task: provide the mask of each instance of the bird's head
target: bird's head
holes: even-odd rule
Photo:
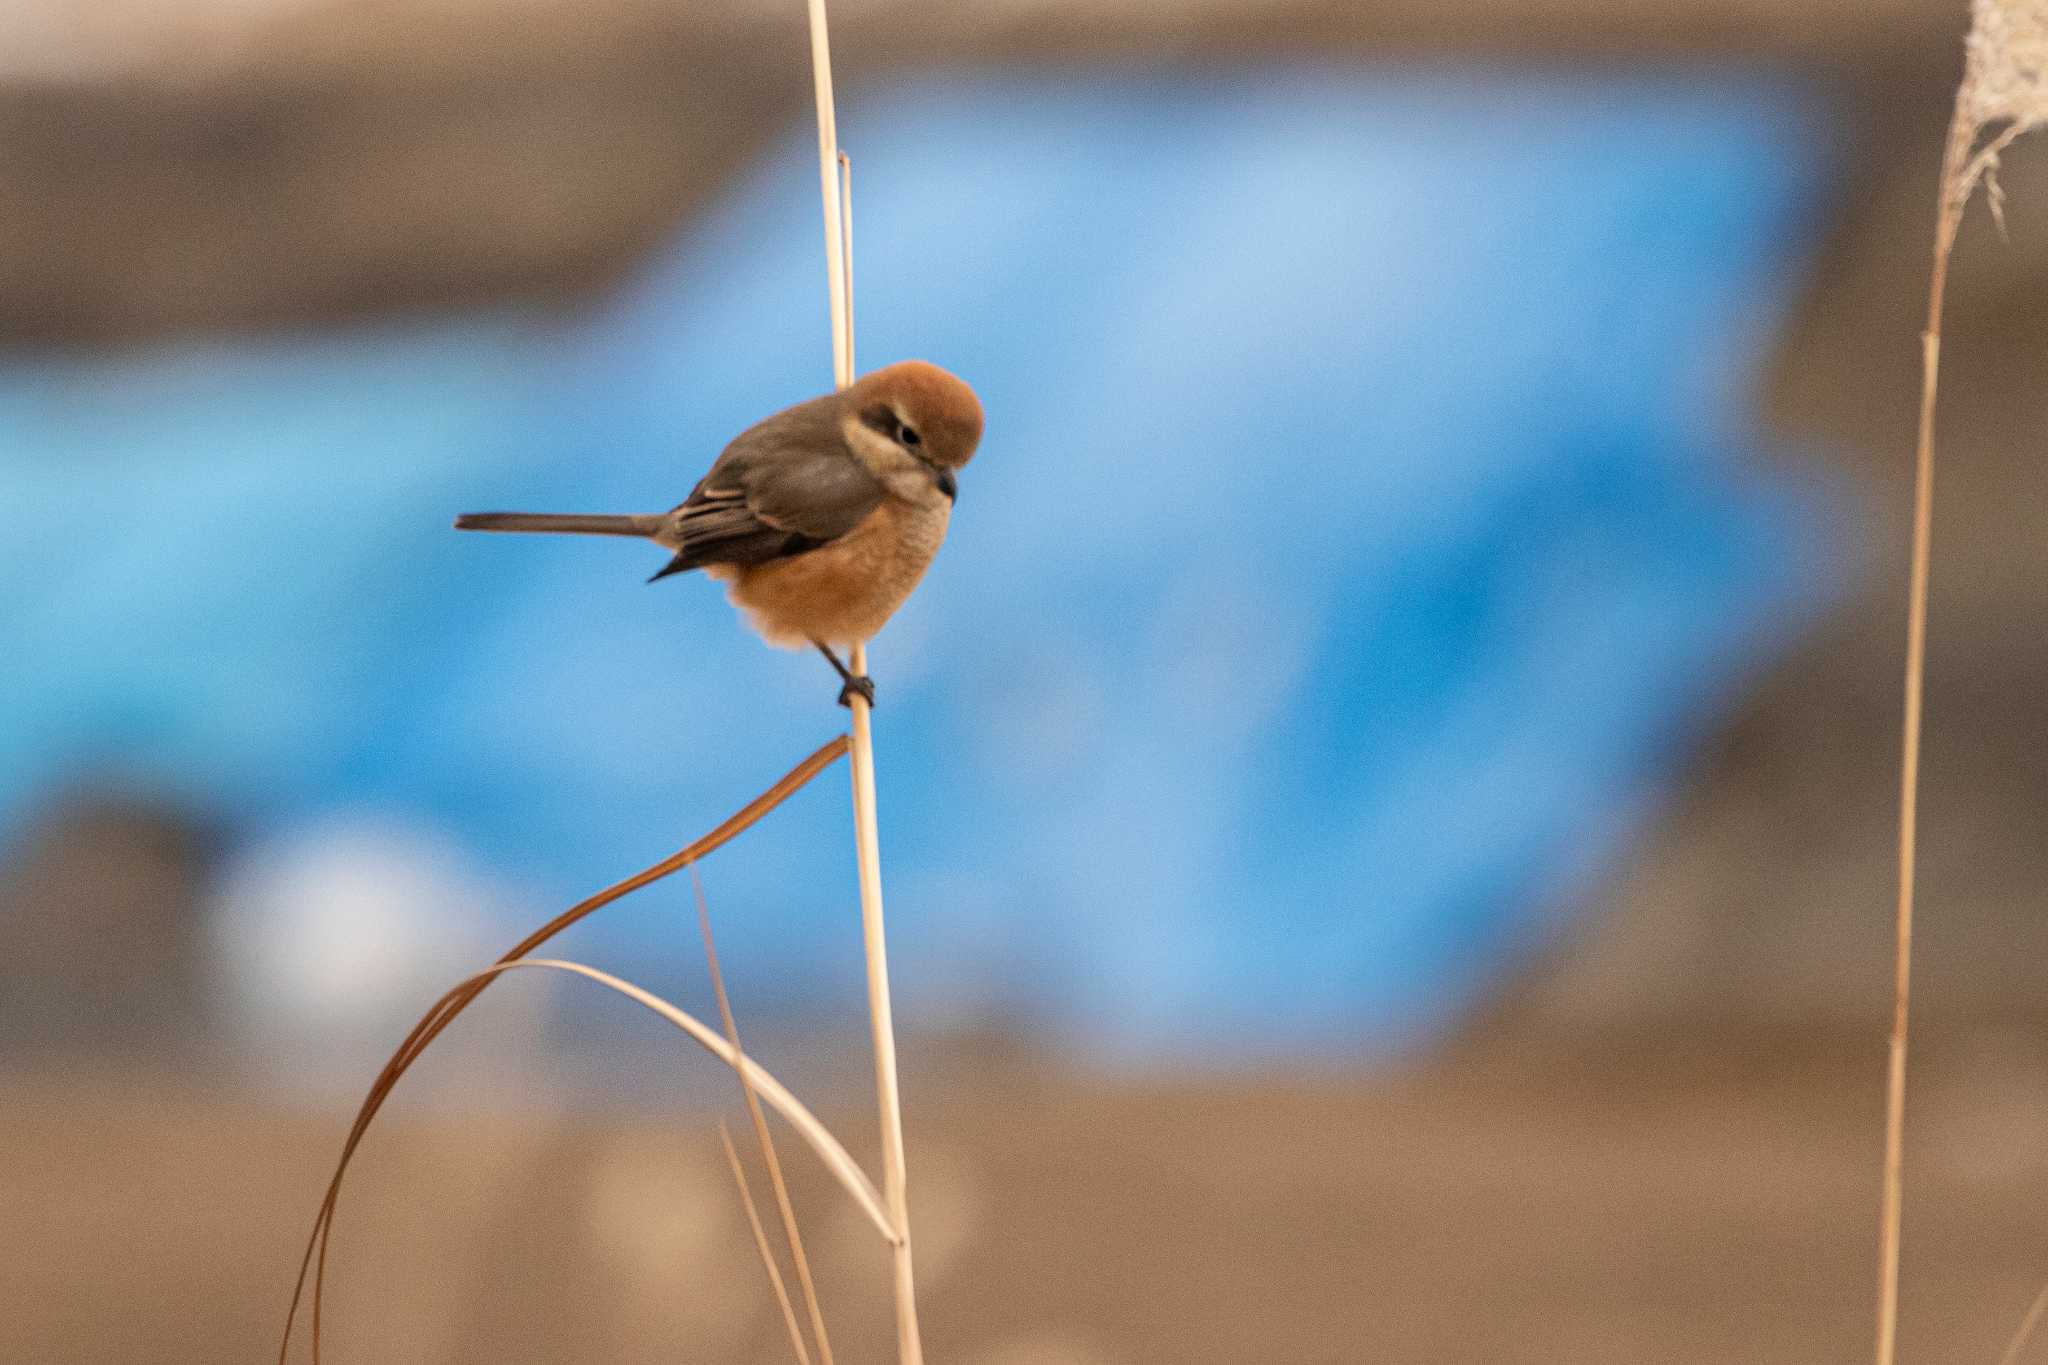
[[[965,465],[974,455],[983,431],[983,410],[977,397],[967,383],[936,365],[914,360],[893,364],[865,375],[845,392],[863,424],[894,442],[909,455],[939,470],[953,471]]]

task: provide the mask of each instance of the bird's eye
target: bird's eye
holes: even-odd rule
[[[900,428],[899,439],[906,447],[915,447],[921,445],[921,437],[917,431],[906,424]]]

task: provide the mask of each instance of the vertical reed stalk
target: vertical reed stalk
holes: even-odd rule
[[[851,771],[860,896],[880,1116],[884,1197],[896,1235],[892,1249],[894,1297],[900,1364],[922,1365],[922,1349],[916,1312],[901,1110],[887,962],[870,707],[857,695],[850,697],[852,726]],[[843,388],[853,383],[849,175],[838,149],[825,0],[807,0],[819,131],[820,169],[836,385]],[[867,674],[867,650],[861,643],[851,650],[850,667],[857,676]]]
[[[877,831],[876,800],[869,707],[857,696],[853,700],[852,780],[864,933],[881,1124],[884,1198],[898,1236],[893,1248],[893,1278],[901,1365],[922,1365],[922,1350],[916,1313],[911,1242],[908,1217],[904,1146],[886,948]],[[866,673],[865,647],[853,649],[851,667],[856,674]]]
[[[2048,4],[2040,0],[1973,0],[1965,66],[1944,150],[1922,352],[1923,378],[1916,445],[1900,774],[1893,1014],[1889,1038],[1881,1205],[1876,1365],[1895,1365],[1902,1232],[1904,1111],[1917,853],[1917,817],[1931,548],[1935,423],[1946,278],[1958,229],[1976,185],[1987,182],[1990,205],[2002,228],[2002,196],[1995,178],[1999,155],[2018,137],[2048,119]],[[1980,135],[1999,124],[2004,127],[1979,148]]]

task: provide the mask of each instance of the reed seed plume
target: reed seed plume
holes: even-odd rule
[[[2048,122],[2048,4],[2040,0],[1972,0],[1972,26],[1965,45],[1965,73],[1958,92],[1956,124],[1967,145],[1976,149],[1966,160],[1945,170],[1945,189],[1958,214],[1979,181],[1985,184],[1989,206],[2003,229],[2003,195],[1996,178],[2000,154],[2018,137]],[[1981,146],[1977,145],[1985,133],[1996,129],[1995,135]]]

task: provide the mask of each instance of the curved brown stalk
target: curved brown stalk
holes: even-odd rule
[[[345,1172],[367,1129],[400,1078],[442,1031],[495,979],[495,974],[474,979],[442,998],[418,1022],[389,1059],[371,1087],[351,1127],[310,1234],[288,1310],[279,1357],[280,1365],[287,1361],[292,1331],[310,1272],[313,1277],[312,1312],[312,1359],[318,1362],[327,1241]],[[849,751],[849,737],[839,734],[721,824],[671,856],[584,899],[547,922],[501,956],[496,966],[530,955],[535,948],[602,907],[678,871],[737,837]]]

